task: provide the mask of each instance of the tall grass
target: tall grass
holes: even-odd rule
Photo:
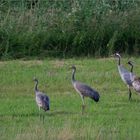
[[[140,40],[140,28],[139,24],[140,20],[140,2],[136,0],[93,0],[28,0],[15,1],[11,0],[2,0],[0,3],[0,59],[11,58],[18,58],[32,56],[37,56],[41,57],[48,56],[59,57],[84,56],[106,56],[110,53],[115,51],[119,51],[123,53],[132,54],[140,54],[140,48],[139,44]]]

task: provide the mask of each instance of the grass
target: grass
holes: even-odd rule
[[[140,97],[135,94],[132,95],[133,101],[128,101],[127,89],[121,80],[118,73],[115,60],[110,58],[96,59],[90,59],[83,58],[79,59],[69,59],[61,60],[55,59],[37,60],[25,61],[21,60],[7,61],[1,61],[0,64],[0,114],[0,140],[28,140],[26,139],[34,140],[57,140],[83,140],[94,139],[98,140],[109,139],[130,140],[134,139],[136,140],[140,138],[139,128],[140,130]],[[74,63],[77,67],[76,79],[84,82],[98,90],[100,93],[101,98],[99,103],[95,103],[90,99],[86,98],[86,111],[84,115],[81,115],[81,100],[78,94],[76,93],[71,84],[71,70],[68,68]],[[39,89],[46,92],[51,101],[51,110],[45,113],[45,124],[39,118],[39,113],[34,98],[34,83],[32,80],[35,75],[39,80]],[[130,58],[136,61],[135,72],[139,74],[140,67],[136,66],[140,63],[140,59],[136,58]],[[123,60],[123,64],[127,67],[126,63],[128,59],[127,58]]]

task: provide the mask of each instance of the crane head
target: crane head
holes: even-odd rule
[[[129,60],[128,63],[129,65],[133,66],[133,62]]]
[[[118,57],[121,58],[121,55],[118,53],[114,53],[114,54],[110,56],[114,57]]]
[[[96,102],[98,102],[100,97],[99,93],[96,91],[95,91],[93,95],[90,97]]]
[[[76,70],[76,66],[74,65],[73,65],[69,68],[72,69]]]
[[[35,76],[33,79],[33,81],[38,82],[38,80]]]

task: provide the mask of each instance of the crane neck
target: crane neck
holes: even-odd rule
[[[118,65],[120,65],[120,59],[121,59],[119,55],[118,57]]]
[[[35,86],[34,90],[37,91],[38,91],[38,81],[35,81]]]
[[[131,71],[133,74],[133,65],[131,63]]]
[[[76,69],[73,69],[72,74],[72,82],[73,84],[76,80],[75,79],[75,75]]]

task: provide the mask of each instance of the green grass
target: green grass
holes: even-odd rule
[[[53,59],[24,61],[20,60],[8,61],[0,61],[0,139],[3,140],[47,140],[83,140],[92,139],[101,140],[106,139],[125,140],[123,139],[131,140],[133,139],[138,140],[140,137],[139,128],[140,130],[140,96],[136,95],[134,91],[132,96],[133,100],[132,101],[128,101],[127,89],[119,77],[115,60],[110,58],[106,59],[90,59],[83,58],[79,59],[69,59],[63,60]],[[71,80],[71,70],[68,68],[74,63],[77,67],[76,79],[80,81],[84,82],[98,90],[100,93],[100,102],[96,103],[88,98],[85,99],[86,103],[86,110],[84,115],[81,115],[81,100],[79,96],[72,87]],[[32,80],[35,75],[39,80],[39,89],[47,93],[51,101],[51,110],[45,113],[45,122],[40,121],[38,109],[35,102],[34,87],[34,83]],[[136,58],[130,58],[136,61],[135,72],[140,75],[140,67],[137,66],[140,62],[140,59]],[[129,67],[125,63],[129,60],[124,58],[123,63],[128,69]]]

